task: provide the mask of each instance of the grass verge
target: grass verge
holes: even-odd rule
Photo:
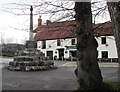
[[[111,87],[113,90],[120,90],[120,82],[107,81],[104,82],[104,83]]]
[[[101,92],[103,91],[104,92],[106,90],[107,92],[107,90],[111,92],[111,91],[115,91],[115,92],[120,90],[120,82],[107,81],[106,80],[103,84],[103,88],[102,88]],[[74,92],[82,92],[78,86],[77,90],[71,91]]]

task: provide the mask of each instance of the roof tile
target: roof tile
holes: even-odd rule
[[[36,41],[44,40],[48,40],[59,39],[72,38],[76,36],[76,32],[75,34],[76,28],[76,23],[73,19],[73,21],[68,21],[58,22],[54,22],[50,23],[42,28],[42,31],[38,32],[37,29],[37,28],[33,31],[37,33],[36,34],[34,38]],[[103,35],[113,35],[112,29],[112,25],[111,22],[105,22],[107,23],[96,24],[94,28],[95,28],[94,33],[94,35],[98,36]]]

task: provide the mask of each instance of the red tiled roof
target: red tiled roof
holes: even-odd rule
[[[104,23],[96,24],[95,26],[94,35],[97,36],[104,36],[113,35],[112,23],[110,22],[106,22]]]
[[[36,27],[35,31],[34,29],[34,32],[37,32],[34,38],[36,41],[44,40],[48,40],[59,39],[72,38],[76,36],[75,29],[76,31],[76,22],[74,21],[66,21],[62,22],[56,22],[50,23],[42,28],[42,31],[38,32]],[[101,24],[96,24],[94,28],[95,28],[94,32],[96,36],[105,35],[113,35],[112,30],[112,24],[110,22],[106,23],[108,22]]]
[[[35,37],[34,38],[36,41],[41,40],[46,40],[59,39],[64,38],[62,39],[67,38],[71,38],[75,37],[75,28],[76,30],[75,24],[76,26],[75,21],[65,21],[64,23],[62,22],[57,22],[56,24],[56,22],[48,24],[47,26],[42,29],[42,31],[36,33]]]

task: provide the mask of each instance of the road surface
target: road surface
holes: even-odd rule
[[[59,67],[56,69],[45,71],[40,71],[32,72],[34,71],[29,72],[17,71],[10,71],[8,70],[3,68],[2,71],[2,86],[3,90],[76,90],[78,86],[77,79],[74,73],[74,69],[76,68],[76,62],[60,61],[55,61],[55,65]],[[102,65],[100,67],[104,82],[105,81],[109,81],[107,80],[114,81],[118,81],[118,68],[115,63],[113,66],[115,67],[111,67],[112,65],[102,63]],[[6,59],[1,59],[3,60],[2,63],[4,62],[4,65],[8,64],[8,61],[10,60],[11,62],[11,59]]]

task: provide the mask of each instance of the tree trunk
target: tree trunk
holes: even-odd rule
[[[91,4],[90,2],[76,2],[75,5],[75,11],[76,13],[75,18],[77,22],[77,28],[76,32],[77,38],[77,55],[78,59],[77,64],[77,68],[78,74],[77,74],[79,86],[80,86],[80,90],[89,90],[100,89],[102,86],[103,82],[100,69],[99,68],[97,60],[98,55],[98,51],[97,50],[98,44],[96,40],[93,35],[92,21]]]
[[[107,3],[108,7],[108,8],[110,15],[112,21],[113,29],[114,34],[117,47],[118,57],[119,63],[120,61],[120,2],[109,2]]]

